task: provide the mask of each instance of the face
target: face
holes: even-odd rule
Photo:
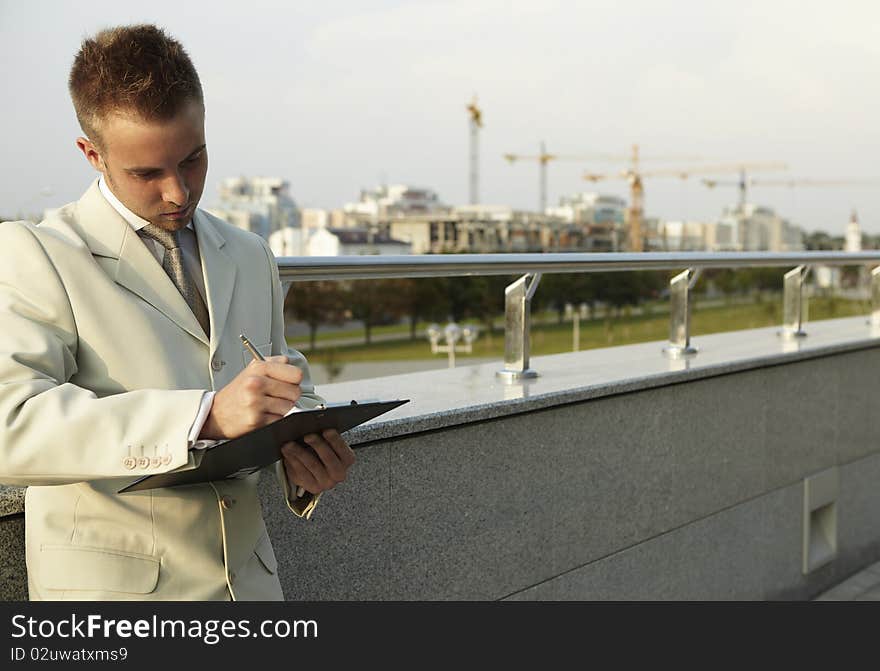
[[[204,109],[201,103],[193,101],[184,106],[172,119],[165,121],[146,121],[135,115],[114,113],[100,121],[101,148],[83,136],[77,139],[77,145],[95,169],[102,173],[113,194],[131,211],[149,222],[167,230],[184,228],[190,220],[203,192],[207,169],[207,155],[204,127]]]

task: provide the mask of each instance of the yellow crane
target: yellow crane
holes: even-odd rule
[[[741,171],[738,181],[730,181],[710,179],[703,179],[702,183],[710,189],[719,186],[737,186],[739,191],[738,211],[742,214],[747,202],[747,194],[749,186],[783,186],[791,188],[798,186],[863,186],[880,185],[880,180],[872,179],[814,179],[806,178],[776,179],[772,180],[747,178],[745,171]]]
[[[744,170],[737,181],[727,181],[708,179],[702,179],[703,184],[709,188],[714,188],[721,185],[738,186],[739,192],[738,215],[742,217],[746,215],[745,208],[747,201],[747,191],[750,186],[779,186],[791,188],[804,186],[813,187],[858,186],[880,186],[880,179],[865,178],[845,179],[824,179],[802,178],[778,179],[761,179],[747,178]],[[855,219],[855,211],[851,216]]]
[[[478,150],[478,139],[479,129],[483,127],[482,115],[482,111],[477,105],[477,98],[475,93],[470,103],[465,107],[469,115],[470,137],[470,204],[479,204]]]
[[[713,174],[729,172],[738,172],[742,175],[747,170],[786,170],[788,165],[780,162],[763,162],[695,165],[644,171],[640,169],[639,145],[633,145],[629,168],[616,173],[606,174],[587,173],[582,177],[588,181],[594,182],[613,179],[624,179],[629,182],[631,194],[630,205],[627,214],[627,222],[629,229],[629,251],[644,251],[644,242],[642,232],[642,225],[644,209],[644,194],[643,179],[647,177],[675,177],[686,179],[695,174]]]
[[[782,186],[790,188],[800,186],[868,186],[880,185],[880,180],[876,179],[822,179],[800,178],[768,180],[762,179],[747,178],[743,170],[738,181],[727,181],[708,179],[702,179],[703,184],[709,188],[714,188],[718,186],[737,186],[739,190],[739,207],[741,212],[747,201],[747,191],[750,186]]]
[[[630,157],[603,153],[594,153],[574,155],[550,153],[546,151],[545,143],[541,140],[539,153],[530,155],[510,153],[503,154],[503,158],[512,164],[517,161],[525,160],[539,162],[539,212],[545,213],[547,204],[547,164],[552,161],[561,160],[613,162],[625,161]],[[657,156],[646,159],[655,161],[678,160],[701,160],[701,157],[689,156],[665,157]]]

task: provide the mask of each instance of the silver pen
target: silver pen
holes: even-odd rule
[[[265,358],[261,354],[252,344],[249,340],[244,334],[240,334],[240,338],[242,342],[252,355],[255,360],[265,361]]]
[[[264,361],[265,359],[257,349],[252,344],[246,336],[243,333],[239,335],[243,344],[249,351],[256,360]],[[304,495],[305,491],[304,487],[298,485],[296,492],[296,498],[300,498]]]

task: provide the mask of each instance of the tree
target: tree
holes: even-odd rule
[[[836,250],[843,249],[844,245],[844,238],[841,236],[835,236],[833,237],[826,232],[822,231],[816,231],[803,234],[803,242],[807,250]]]
[[[566,304],[577,305],[594,300],[595,290],[595,273],[581,272],[580,273],[544,274],[535,296],[536,300],[536,308],[547,305],[556,311],[559,323],[563,323]]]
[[[399,280],[377,280],[359,280],[350,282],[348,286],[348,301],[354,318],[363,322],[365,333],[365,344],[371,344],[372,327],[377,324],[394,323],[405,313],[405,306],[398,294]]]
[[[319,326],[323,324],[340,324],[344,322],[345,314],[344,291],[337,281],[325,281],[294,282],[287,294],[284,303],[285,319],[294,319],[305,322],[309,328],[311,350],[315,349],[316,336]]]
[[[721,269],[707,269],[704,273],[704,278],[706,282],[712,281],[725,294],[739,293],[746,294],[751,291],[758,292],[768,290],[779,289],[782,285],[782,275],[785,269],[777,268],[753,267],[755,268]]]
[[[668,285],[669,278],[666,273],[654,271],[629,271],[625,272],[596,273],[592,290],[598,298],[614,307],[619,312],[622,307],[637,305],[646,299],[658,296]]]
[[[446,317],[449,311],[449,305],[445,285],[441,278],[420,278],[418,279],[404,279],[396,281],[393,289],[402,304],[402,313],[409,319],[410,329],[410,339],[415,341],[417,324],[420,319],[435,321],[441,321]]]
[[[470,282],[470,293],[472,301],[468,315],[479,319],[484,332],[490,339],[493,333],[494,319],[497,315],[505,313],[505,288],[517,277],[503,276],[479,276],[467,278]]]

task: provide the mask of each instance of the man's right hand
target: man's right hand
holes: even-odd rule
[[[211,410],[200,434],[199,439],[231,439],[271,423],[287,413],[301,396],[300,384],[304,375],[300,368],[289,364],[286,355],[268,357],[263,361],[254,360],[226,386],[215,394]]]

